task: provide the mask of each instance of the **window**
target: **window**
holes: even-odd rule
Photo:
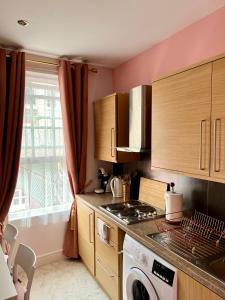
[[[9,219],[14,219],[44,214],[54,211],[60,211],[69,208],[71,203],[72,199],[68,183],[65,159],[64,141],[62,123],[62,119],[59,94],[58,79],[57,75],[26,71],[26,77],[25,98],[24,113],[23,130],[20,165],[16,188],[10,210]]]

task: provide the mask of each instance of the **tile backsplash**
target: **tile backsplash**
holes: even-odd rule
[[[123,173],[127,173],[134,172],[134,170],[138,170],[142,176],[153,179],[158,180],[165,182],[175,182],[175,191],[183,193],[184,199],[184,209],[191,209],[193,208],[204,213],[206,213],[213,217],[215,217],[225,221],[225,184],[219,183],[187,177],[182,175],[174,174],[156,170],[151,170],[150,165],[150,160],[146,159],[138,162],[135,162],[123,165]]]

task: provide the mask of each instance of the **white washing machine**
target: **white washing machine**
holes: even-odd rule
[[[176,268],[165,261],[150,250],[132,238],[128,235],[125,236],[123,251],[123,300],[177,300],[177,272]]]

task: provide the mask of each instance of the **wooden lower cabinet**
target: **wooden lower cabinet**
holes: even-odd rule
[[[121,277],[114,273],[108,266],[106,262],[97,256],[96,257],[96,277],[98,281],[102,287],[110,297],[112,299],[123,299],[121,298],[120,297],[121,281]]]
[[[95,257],[96,269],[96,278],[102,287],[111,299],[116,300],[122,299],[122,256],[120,253],[121,249],[122,251],[123,241],[125,233],[121,230],[114,224],[104,217],[97,212],[95,215],[95,249],[96,253]],[[108,227],[109,233],[109,238],[107,243],[102,241],[99,237],[97,226],[98,219],[104,221]]]
[[[183,272],[182,271],[178,271],[178,300],[220,300],[224,299],[220,297],[198,282]]]
[[[97,280],[104,290],[112,300],[122,300],[122,256],[121,252],[125,233],[106,217],[95,211],[86,205],[82,200],[78,199],[77,203],[78,223],[78,231],[79,253],[83,261],[91,273]],[[178,270],[178,300],[222,300],[222,298],[183,272]],[[102,220],[108,226],[109,238],[107,243],[102,241],[99,237],[97,226],[98,219]]]
[[[78,244],[80,257],[91,273],[93,275],[95,275],[95,257],[94,236],[94,210],[93,210],[86,205],[80,200],[78,198],[77,203],[78,227]]]

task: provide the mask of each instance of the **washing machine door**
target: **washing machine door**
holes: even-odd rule
[[[145,273],[140,270],[141,269],[135,268],[131,268],[126,279],[126,293],[127,299],[132,300],[159,300],[159,298],[155,289],[152,283]]]

